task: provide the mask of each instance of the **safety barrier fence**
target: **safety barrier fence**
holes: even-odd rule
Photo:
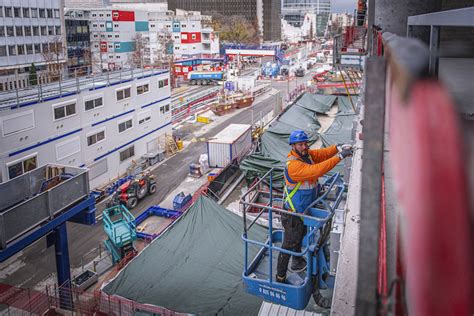
[[[4,284],[0,284],[0,304],[5,305],[1,313],[15,315],[21,314],[37,315],[41,315],[45,313],[54,311],[65,314],[74,313],[84,315],[96,315],[100,314],[113,315],[133,315],[140,313],[155,315],[181,315],[165,308],[139,303],[119,297],[109,295],[99,290],[92,292],[85,292],[70,288],[65,285],[61,287],[53,286],[46,286],[43,291],[36,291],[29,289],[25,289]]]

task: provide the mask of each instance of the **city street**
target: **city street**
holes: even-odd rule
[[[46,240],[43,238],[15,256],[4,262],[0,266],[0,282],[21,287],[37,287],[54,274],[56,270],[54,263],[54,247],[46,248]],[[184,149],[157,167],[152,173],[157,177],[158,189],[156,193],[141,200],[137,208],[132,213],[137,215],[150,206],[158,204],[186,178],[189,171],[189,164],[198,161],[199,155],[206,152],[206,142],[192,142]],[[100,244],[105,238],[102,223],[98,222],[95,226],[90,226],[68,223],[69,252],[71,263],[71,269],[77,268],[86,263],[83,257]],[[272,111],[276,101],[274,95],[256,103],[252,107],[241,110],[211,129],[201,137],[207,138],[216,134],[231,123],[241,123],[250,124],[252,120],[256,120],[258,115],[265,115]],[[104,209],[104,203],[97,205],[97,215]],[[194,91],[201,91],[193,87]],[[193,138],[192,134],[186,138]],[[259,99],[265,98],[262,95]]]

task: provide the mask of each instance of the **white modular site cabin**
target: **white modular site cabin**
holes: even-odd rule
[[[97,187],[125,173],[133,161],[138,161],[145,153],[156,151],[164,134],[171,132],[170,89],[169,71],[155,70],[134,70],[107,73],[92,77],[82,77],[21,91],[16,91],[0,94],[0,178],[2,182],[6,181],[45,164],[52,163],[75,166],[88,167],[91,187]]]

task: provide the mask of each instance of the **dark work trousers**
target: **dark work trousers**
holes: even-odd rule
[[[301,218],[297,216],[293,216],[286,214],[282,214],[281,217],[283,226],[285,231],[284,236],[282,247],[284,249],[296,252],[301,252],[302,242],[307,230]],[[281,277],[286,276],[286,270],[287,272],[290,256],[291,255],[281,252],[280,252],[278,257],[277,270],[277,275]]]

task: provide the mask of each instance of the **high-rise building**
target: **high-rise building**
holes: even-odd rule
[[[280,21],[281,5],[281,0],[203,0],[199,1],[191,0],[168,0],[168,10],[182,9],[192,11],[200,11],[204,14],[218,13],[227,16],[235,15],[244,17],[250,23],[257,26],[263,37],[264,41],[281,41],[281,25]]]
[[[48,71],[55,70],[61,70],[66,62],[66,52],[65,27],[63,9],[63,0],[23,1],[0,0],[0,91],[19,89],[29,87],[29,72],[33,62],[38,73],[38,80],[43,81],[55,80],[49,76],[42,76],[42,71],[48,67]]]
[[[326,29],[329,18],[331,11],[331,0],[282,0],[282,15],[285,20],[290,24],[297,27],[301,27],[303,23],[306,13],[312,13],[316,14],[316,25],[315,30],[316,36],[323,36]]]
[[[68,57],[67,62],[68,72],[78,75],[89,73],[91,69],[90,33],[89,24],[89,11],[79,10],[70,10],[65,12],[66,37],[67,45],[67,55]]]

